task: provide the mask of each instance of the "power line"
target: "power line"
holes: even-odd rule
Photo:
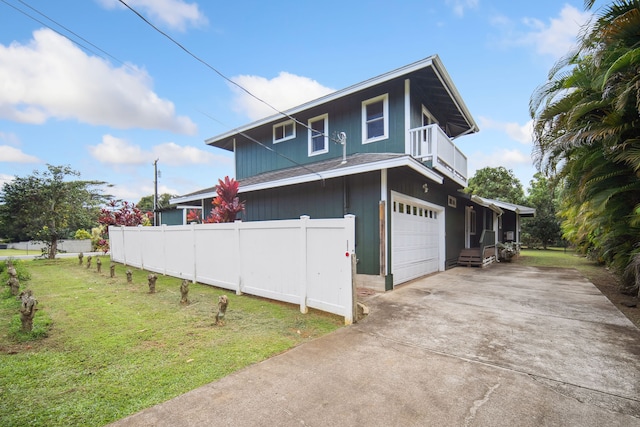
[[[129,67],[125,63],[101,48],[73,31],[25,2],[21,0],[16,0],[38,14],[66,31],[99,51],[110,58],[123,65]],[[50,25],[35,17],[5,0],[0,0],[3,3],[38,23],[48,28],[82,48],[96,55],[103,56],[79,42],[73,39],[54,28]]]
[[[262,147],[275,154],[308,171],[318,176],[322,181],[324,186],[324,177],[320,173],[315,171],[311,169],[305,165],[296,161],[281,153],[277,151],[247,134],[245,132],[237,131],[237,129],[232,129],[238,132],[238,134],[257,144]],[[212,116],[200,110],[197,110],[202,114],[212,120],[228,128],[231,128]]]
[[[129,5],[123,0],[118,0],[121,3],[153,29],[165,37],[194,59],[213,71],[219,76],[228,82],[239,88],[250,96],[266,105],[278,113],[288,118],[298,124],[311,131],[338,143],[342,143],[342,141],[336,140],[323,132],[319,132],[292,116],[280,110],[268,102],[257,96],[241,85],[231,79],[203,59],[192,52],[182,44],[160,29],[152,23],[138,11]],[[277,151],[243,132],[238,132],[238,134],[298,166],[303,168],[318,176],[324,182],[324,178],[321,174]],[[200,113],[228,128],[229,127],[206,113],[200,111]]]
[[[141,14],[122,0],[118,0],[125,6],[151,27],[174,43],[189,55],[213,71],[225,80],[234,85],[255,99],[261,102],[280,114],[309,130],[335,142],[342,143],[340,141],[328,136],[324,133],[316,130],[292,116],[278,109],[266,101],[258,97],[248,90],[225,75],[217,69],[193,53],[180,43],[154,25]],[[62,24],[22,0],[16,0],[20,3],[56,25],[99,51],[110,58],[123,65],[130,68],[127,64],[111,54]],[[3,3],[38,23],[50,29],[56,33],[82,48],[96,55],[101,56],[100,54],[68,36],[55,28],[5,0],[0,0]],[[277,151],[254,138],[243,132],[238,132],[238,134],[292,163],[318,176],[324,182],[324,178],[321,174]],[[200,111],[200,113],[228,128],[231,128],[210,115]]]
[[[278,113],[294,121],[307,129],[317,133],[332,140],[332,141],[340,143],[340,141],[335,140],[324,133],[319,132],[313,129],[309,126],[283,111],[282,111],[263,99],[254,94],[247,89],[230,78],[191,51],[179,42],[153,24],[139,12],[128,4],[123,0],[117,0],[135,14],[142,20],[156,31],[165,37],[193,58],[205,66],[213,71],[223,79],[232,84],[255,99],[264,104]]]

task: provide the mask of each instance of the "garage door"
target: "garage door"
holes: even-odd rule
[[[408,196],[393,194],[392,199],[392,214],[391,218],[392,236],[392,270],[394,286],[418,277],[439,271],[441,263],[441,252],[444,216],[442,207],[430,204]]]

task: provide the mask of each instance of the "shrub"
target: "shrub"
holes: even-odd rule
[[[82,229],[78,229],[75,233],[74,238],[78,240],[82,240],[91,239],[92,236],[91,235],[87,230]]]

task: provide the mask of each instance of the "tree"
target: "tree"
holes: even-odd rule
[[[241,202],[237,196],[239,187],[239,185],[237,181],[226,176],[224,180],[219,179],[219,183],[216,187],[217,196],[213,199],[213,207],[209,215],[204,222],[207,223],[213,223],[232,222],[236,220],[238,214],[245,210],[245,201]]]
[[[150,218],[154,215],[150,212],[144,213],[134,204],[127,201],[115,200],[110,200],[105,207],[100,210],[100,214],[98,221],[102,227],[100,229],[101,237],[95,246],[107,253],[109,247],[108,238],[109,226],[128,226],[151,225]]]
[[[140,211],[145,212],[153,212],[154,202],[154,195],[149,195],[141,198],[139,202],[136,205]],[[168,193],[164,193],[158,196],[158,209],[166,208],[170,206],[170,199],[175,196]]]
[[[0,232],[8,238],[14,240],[32,239],[47,243],[47,257],[56,258],[58,240],[70,237],[75,230],[82,228],[90,228],[96,223],[99,207],[108,197],[100,191],[106,183],[101,181],[66,180],[70,177],[76,177],[81,174],[67,166],[57,166],[47,165],[47,170],[43,172],[35,170],[32,175],[25,177],[17,177],[13,180],[4,184],[0,196],[0,223],[2,228]]]
[[[537,167],[564,183],[560,211],[564,236],[582,250],[593,255],[621,272],[640,252],[640,127],[640,5],[638,1],[619,1],[601,9],[601,13],[592,27],[587,30],[581,39],[578,50],[561,61],[550,71],[548,80],[534,92],[530,101],[530,111],[534,119],[535,157]],[[585,1],[585,7],[592,8],[594,1]]]
[[[477,170],[473,177],[469,178],[468,186],[465,192],[479,196],[499,200],[505,202],[517,204],[522,204],[524,199],[524,193],[522,185],[518,179],[513,173],[514,172],[501,166],[495,168],[491,167],[487,167]]]
[[[529,194],[526,200],[526,205],[536,209],[536,215],[532,218],[524,218],[523,223],[523,231],[529,235],[533,240],[542,244],[543,248],[547,250],[547,245],[559,241],[561,237],[560,221],[557,216],[558,197],[556,187],[542,174],[539,171],[530,182]]]

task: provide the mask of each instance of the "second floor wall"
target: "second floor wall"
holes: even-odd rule
[[[283,115],[271,117],[241,128],[241,132],[232,132],[207,142],[212,145],[235,152],[236,179],[243,179],[260,174],[360,153],[386,153],[409,154],[435,169],[439,168],[457,178],[462,185],[466,185],[466,157],[455,147],[452,138],[478,130],[437,56],[435,62],[386,79],[376,78],[374,84],[362,84],[355,90],[347,89],[295,108],[290,117]],[[341,143],[346,140],[346,147]]]

